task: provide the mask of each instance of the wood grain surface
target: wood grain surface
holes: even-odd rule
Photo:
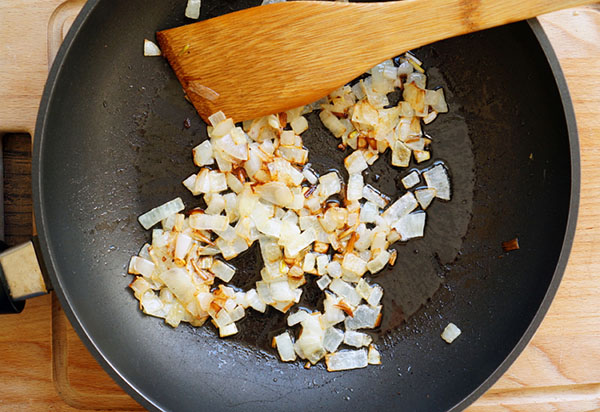
[[[469,408],[468,412],[543,412],[550,411],[579,412],[600,410],[600,167],[600,12],[598,8],[581,8],[546,15],[541,21],[555,49],[568,82],[576,113],[581,146],[582,176],[581,204],[574,246],[563,281],[548,314],[533,339],[517,360],[497,383]],[[139,406],[116,385],[92,358],[66,320],[59,305],[51,295],[31,299],[22,314],[0,317],[0,411],[139,410]],[[0,8],[0,135],[10,132],[32,133],[37,109],[50,58],[54,54],[82,1],[42,0],[1,0]],[[11,244],[25,240],[32,231],[29,157],[30,141],[28,134],[4,135],[5,179],[6,238]]]
[[[158,32],[157,36],[162,52],[170,63],[192,102],[203,119],[218,111],[222,111],[237,122],[256,118],[312,103],[359,76],[380,62],[421,46],[459,35],[533,17],[557,10],[591,3],[596,0],[500,0],[496,1],[432,0],[368,3],[310,2],[281,2],[262,7],[246,9],[199,22]]]

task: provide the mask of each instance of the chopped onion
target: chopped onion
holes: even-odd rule
[[[424,231],[426,218],[426,214],[423,212],[415,212],[402,217],[395,223],[394,228],[400,235],[402,240],[406,241],[413,238],[420,237],[424,236]]]
[[[410,189],[416,185],[420,182],[420,180],[418,172],[414,171],[413,171],[407,175],[401,180],[403,185],[406,189]]]
[[[418,205],[416,199],[412,193],[408,192],[391,205],[382,215],[385,220],[391,225],[396,223],[400,218],[408,214],[414,210]]]
[[[211,270],[215,276],[219,278],[225,282],[229,282],[235,274],[235,268],[234,268],[228,264],[216,259],[215,259],[212,265]]]
[[[200,15],[201,1],[202,0],[188,0],[187,5],[185,11],[185,16],[191,19],[198,19]]]
[[[343,343],[347,345],[359,348],[364,346],[368,346],[372,342],[372,338],[368,335],[364,333],[351,330],[347,330],[344,335],[344,339]]]
[[[335,352],[344,339],[344,333],[340,330],[333,327],[330,327],[326,329],[323,340],[323,346],[325,350],[331,353]]]
[[[289,327],[293,326],[305,320],[310,315],[307,311],[300,309],[293,313],[289,315],[288,314],[287,323]]]
[[[353,306],[357,306],[360,302],[361,298],[356,291],[351,285],[344,281],[340,279],[334,279],[329,286],[329,289],[337,295],[345,300],[349,305]]]
[[[381,357],[379,352],[372,343],[370,346],[369,344],[368,355],[368,364],[373,365],[380,365],[381,363]]]
[[[161,51],[157,45],[153,42],[147,39],[144,39],[144,56],[159,56],[161,55]]]
[[[461,330],[454,324],[453,323],[449,323],[444,330],[441,335],[442,339],[444,339],[447,343],[451,343],[461,334]]]
[[[414,193],[417,200],[420,206],[425,211],[435,197],[437,192],[437,190],[433,188],[423,188],[421,189],[417,189]]]
[[[363,171],[368,168],[367,164],[362,151],[357,150],[344,159],[344,163],[347,170],[350,175],[361,173]]]
[[[346,197],[349,200],[359,200],[363,197],[362,193],[363,193],[364,182],[362,174],[351,174],[348,181]]]
[[[182,211],[185,207],[181,198],[176,198],[162,205],[152,209],[146,213],[138,217],[138,220],[143,227],[147,230],[164,219],[171,215]]]
[[[436,197],[445,200],[450,200],[450,183],[447,171],[443,164],[437,164],[432,168],[422,173],[429,188],[432,188],[436,190]]]
[[[287,331],[279,335],[274,338],[276,347],[278,351],[280,357],[282,361],[287,362],[296,360],[296,354],[294,350],[294,346],[290,336]]]
[[[375,328],[379,322],[381,306],[371,307],[373,306],[366,305],[362,304],[364,305],[360,305],[354,310],[353,317],[348,317],[344,320],[344,324],[347,330],[353,330],[367,328]]]
[[[324,175],[319,178],[319,188],[321,196],[325,197],[325,198],[338,193],[341,191],[341,183],[338,174],[335,172],[331,172],[325,175]]]
[[[331,372],[362,368],[366,367],[368,364],[367,350],[363,349],[357,350],[345,350],[326,355],[325,359],[328,371]]]
[[[323,275],[316,283],[318,287],[322,290],[325,290],[330,283],[331,283],[331,279],[329,276],[325,275]]]

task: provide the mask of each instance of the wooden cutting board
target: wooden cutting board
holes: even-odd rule
[[[564,279],[547,316],[533,339],[517,360],[498,382],[467,411],[474,412],[600,411],[600,169],[595,165],[600,165],[600,8],[589,7],[558,12],[543,17],[541,21],[554,47],[566,76],[575,108],[580,136],[582,164],[582,185],[579,217],[574,245]],[[108,377],[85,348],[67,321],[54,296],[44,296],[29,301],[23,314],[0,317],[0,411],[140,410],[139,406]],[[0,5],[0,134],[15,132],[33,134],[38,105],[50,62],[84,0],[1,0]],[[29,215],[30,199],[19,213]],[[21,193],[24,199],[31,194]]]

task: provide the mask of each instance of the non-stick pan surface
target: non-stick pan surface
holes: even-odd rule
[[[265,315],[254,314],[242,322],[240,336],[221,341],[212,326],[171,328],[159,319],[143,316],[127,286],[132,278],[124,275],[129,257],[150,237],[135,220],[138,215],[179,195],[191,208],[200,202],[187,194],[180,182],[194,171],[189,150],[206,137],[205,126],[184,98],[181,88],[165,59],[142,57],[143,38],[153,38],[154,31],[184,24],[185,0],[92,0],[86,5],[58,54],[43,97],[36,129],[33,178],[37,227],[51,279],[64,309],[83,341],[115,380],[147,408],[178,410],[376,410],[437,411],[465,408],[500,376],[527,343],[549,306],[565,266],[574,230],[579,186],[578,147],[572,111],[566,87],[555,58],[537,22],[520,23],[438,43],[415,51],[428,68],[429,87],[443,86],[451,109],[424,130],[433,137],[433,160],[444,160],[451,172],[454,191],[452,202],[436,201],[429,211],[425,238],[398,245],[399,262],[373,279],[385,287],[383,326],[376,333],[384,364],[342,373],[327,373],[321,365],[306,370],[299,364],[282,364],[268,347],[269,333],[283,326],[283,317],[271,310]],[[304,136],[314,165],[321,172],[340,165],[344,154],[335,148],[336,141],[312,118],[314,130]],[[409,171],[392,169],[384,155],[366,179],[396,199],[401,193],[397,181]],[[238,286],[247,287],[256,279],[260,256],[253,250],[236,259]],[[260,1],[203,1],[203,19],[256,4]],[[448,322],[457,323],[464,333],[450,346],[439,337]],[[518,236],[521,250],[503,254],[501,242]],[[315,305],[309,289],[304,305]]]

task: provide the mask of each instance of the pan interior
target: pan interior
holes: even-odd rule
[[[183,16],[184,0],[110,2],[98,0],[87,6],[88,14],[53,77],[54,87],[47,90],[36,142],[36,216],[50,272],[62,302],[75,327],[123,385],[146,405],[172,410],[192,410],[204,405],[214,410],[306,410],[312,407],[363,410],[394,406],[401,410],[448,410],[460,402],[492,375],[526,332],[551,285],[565,235],[571,191],[571,155],[562,103],[549,64],[528,23],[521,23],[441,42],[415,51],[428,68],[429,86],[443,86],[451,110],[424,129],[434,138],[432,160],[444,160],[451,172],[454,191],[451,203],[435,202],[429,211],[426,237],[398,246],[398,264],[374,279],[385,287],[384,322],[378,336],[384,365],[345,373],[327,373],[321,365],[305,371],[300,364],[281,364],[266,347],[270,331],[282,326],[283,318],[271,312],[252,316],[242,323],[240,338],[220,340],[212,327],[172,329],[160,320],[142,315],[127,287],[132,278],[124,275],[128,260],[150,236],[136,221],[137,215],[180,195],[189,208],[199,204],[180,184],[193,171],[191,148],[206,138],[205,126],[185,99],[179,83],[164,59],[141,57],[142,42],[159,30],[187,23]],[[337,142],[314,119],[305,140],[318,171],[339,167],[344,154],[335,148]],[[366,179],[395,199],[400,193],[398,182],[409,170],[393,170],[386,155],[373,168]],[[239,0],[224,2],[203,1],[203,19],[259,3]],[[257,277],[258,254],[252,251],[237,259],[241,287]],[[450,346],[438,336],[449,321],[457,324],[464,333]],[[503,255],[501,242],[518,236],[521,250]],[[183,125],[190,118],[191,128]]]

